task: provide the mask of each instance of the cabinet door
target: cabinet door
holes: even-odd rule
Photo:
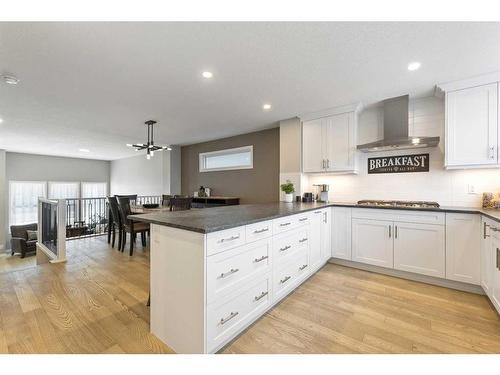
[[[481,225],[481,270],[480,272],[481,276],[481,286],[487,295],[491,298],[492,284],[493,259],[492,257],[493,255],[491,249],[492,245],[491,232],[490,228],[491,222],[483,217]]]
[[[324,171],[326,164],[324,153],[325,134],[324,125],[323,127],[324,119],[317,119],[309,121],[303,123],[302,132],[303,167],[303,172],[320,172]]]
[[[446,278],[452,280],[479,285],[480,283],[480,236],[481,220],[480,215],[472,214],[446,213]]]
[[[491,300],[494,305],[500,314],[500,252],[500,236],[498,237],[492,237],[490,252],[491,252],[492,264],[491,263],[492,273],[492,285],[493,289],[491,295]]]
[[[309,262],[312,270],[319,268],[321,263],[321,239],[322,211],[318,210],[311,213],[310,226],[309,251]]]
[[[498,160],[498,138],[497,134],[498,128],[498,101],[497,84],[495,83],[446,93],[446,166],[467,166],[497,164]]]
[[[332,242],[332,257],[349,260],[352,260],[351,241],[351,215],[352,209],[345,207],[332,207],[332,237],[331,235]]]
[[[394,268],[400,270],[431,276],[445,278],[445,231],[443,225],[425,224],[394,222]]]
[[[361,219],[352,219],[352,260],[358,262],[370,264],[383,267],[393,268],[393,223],[389,221]]]
[[[321,210],[321,255],[322,263],[326,263],[332,256],[331,243],[331,208]]]
[[[355,135],[354,112],[349,112],[329,117],[325,119],[326,135],[327,142],[326,147],[326,155],[327,169],[330,171],[335,171],[354,170],[355,144]]]

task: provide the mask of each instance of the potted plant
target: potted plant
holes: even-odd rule
[[[285,194],[285,202],[291,203],[292,201],[293,203],[293,194],[295,190],[294,187],[293,183],[289,180],[287,180],[286,183],[282,184],[281,185],[281,192],[282,190]]]

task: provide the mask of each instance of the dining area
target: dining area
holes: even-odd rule
[[[160,203],[143,202],[137,194],[129,195],[117,195],[105,197],[109,209],[108,242],[113,249],[117,243],[117,251],[124,252],[127,244],[129,248],[129,255],[132,256],[137,238],[140,234],[141,243],[144,248],[147,244],[150,233],[150,224],[137,221],[130,218],[136,215],[150,213],[167,213],[173,211],[183,211],[198,208],[192,208],[194,198],[180,195],[162,195]]]

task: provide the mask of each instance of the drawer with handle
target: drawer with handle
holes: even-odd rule
[[[230,293],[234,290],[242,287],[251,279],[259,275],[270,271],[272,255],[272,241],[270,238],[255,242],[242,246],[211,256],[207,258],[207,303],[210,303],[219,298]]]
[[[309,241],[309,227],[301,227],[292,232],[283,233],[273,238],[273,258],[276,265],[280,264],[287,261],[291,257],[299,251],[307,252]]]
[[[266,238],[271,237],[273,233],[273,229],[272,220],[267,220],[269,221],[264,221],[252,224],[246,225],[246,241],[247,243],[255,241]]]
[[[310,271],[308,260],[308,253],[300,253],[284,265],[274,270],[273,281],[273,289],[274,301],[278,301],[286,295],[297,286],[298,281],[302,279],[308,275]]]
[[[243,245],[246,242],[245,237],[246,232],[244,226],[234,228],[210,233],[207,234],[207,256],[213,255],[226,250],[232,248]]]
[[[207,309],[207,352],[213,352],[217,350],[246,327],[268,309],[271,303],[271,281],[270,272],[252,281],[243,290],[238,290],[208,306]]]
[[[294,215],[287,216],[273,220],[273,234],[275,235],[287,231],[297,228],[298,226],[305,225],[309,223],[309,214],[298,214]]]

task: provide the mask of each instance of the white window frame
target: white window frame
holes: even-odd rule
[[[199,171],[202,172],[223,171],[230,170],[253,169],[253,145],[248,145],[250,146],[246,146],[235,148],[227,149],[215,151],[202,153],[199,154]],[[214,156],[235,154],[237,153],[241,153],[244,152],[250,152],[250,165],[237,165],[229,167],[219,168],[206,168],[206,161],[207,157]]]
[[[9,180],[9,185],[7,209],[7,214],[8,218],[7,219],[9,227],[12,225],[25,225],[23,224],[13,223],[11,222],[12,218],[11,213],[12,208],[11,205],[12,185],[16,183],[26,183],[39,184],[43,184],[45,185],[44,190],[45,196],[44,194],[43,198],[47,198],[48,192],[48,188],[47,181],[36,181],[14,180]]]

